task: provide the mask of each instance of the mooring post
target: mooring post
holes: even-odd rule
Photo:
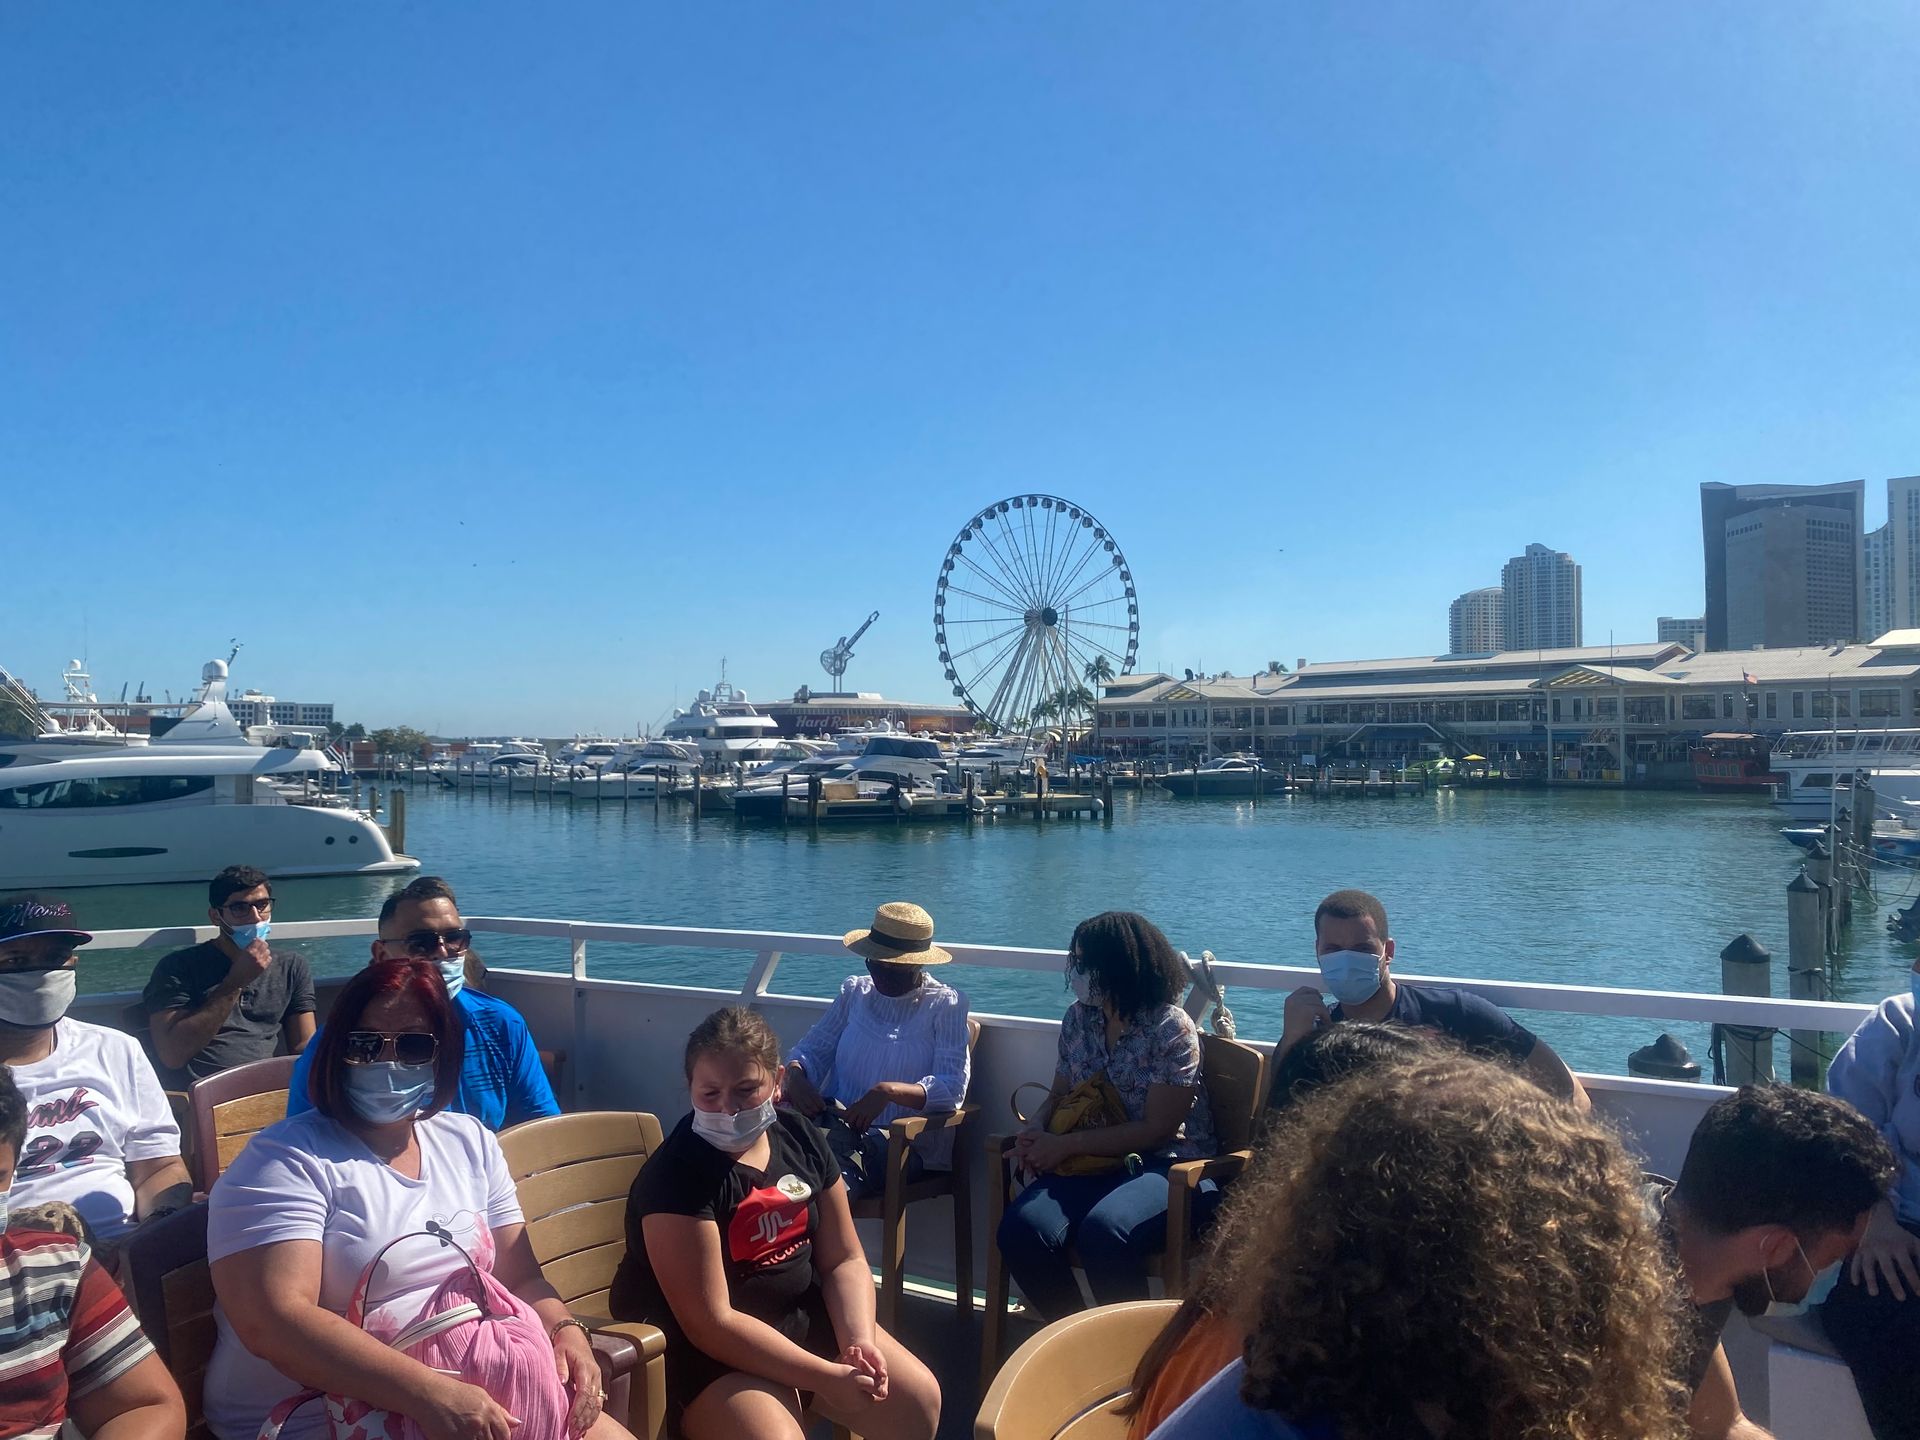
[[[790,794],[791,770],[782,773],[781,782],[781,804],[780,808],[781,828],[786,829],[789,821],[788,812]]]
[[[1717,1026],[1724,1046],[1726,1084],[1734,1086],[1774,1081],[1771,1027],[1724,1023]],[[1769,998],[1771,953],[1750,934],[1744,933],[1734,938],[1720,953],[1723,995]]]
[[[808,776],[808,809],[810,826],[817,831],[821,802],[821,794],[822,784],[820,775],[816,772]]]
[[[1819,888],[1803,869],[1787,884],[1789,951],[1789,994],[1795,1000],[1827,1000],[1826,951],[1821,926]],[[1827,1059],[1825,1031],[1794,1029],[1790,1031],[1790,1078],[1795,1085],[1817,1089],[1822,1087]]]

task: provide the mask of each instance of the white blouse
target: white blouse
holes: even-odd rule
[[[966,999],[962,993],[930,977],[906,996],[890,997],[878,993],[869,974],[861,973],[847,978],[827,1012],[807,1033],[789,1055],[825,1097],[849,1106],[882,1081],[922,1084],[927,1096],[922,1112],[890,1104],[880,1111],[875,1124],[882,1129],[900,1116],[919,1113],[931,1116],[957,1111],[965,1097],[970,1073]],[[953,1131],[942,1129],[925,1132],[916,1148],[929,1168],[950,1167]]]

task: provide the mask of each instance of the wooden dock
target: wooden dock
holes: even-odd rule
[[[1106,802],[1101,795],[1049,791],[1045,796],[1027,795],[980,795],[988,810],[1005,815],[1067,816],[1090,815],[1098,817],[1106,814]]]

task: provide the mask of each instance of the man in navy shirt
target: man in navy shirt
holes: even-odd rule
[[[1316,956],[1325,989],[1337,1002],[1330,1012],[1324,1004],[1321,987],[1304,986],[1291,993],[1284,1007],[1283,1035],[1276,1049],[1276,1059],[1323,1024],[1355,1019],[1411,1026],[1440,1032],[1474,1053],[1509,1062],[1550,1093],[1569,1099],[1581,1111],[1591,1106],[1583,1087],[1556,1053],[1529,1030],[1477,995],[1447,986],[1399,984],[1389,974],[1395,950],[1382,902],[1367,892],[1351,889],[1336,892],[1321,902],[1315,913]]]
[[[420,877],[385,900],[372,950],[373,961],[410,959],[437,963],[465,1026],[463,1064],[453,1110],[475,1117],[492,1130],[560,1113],[525,1019],[508,1003],[466,986],[466,964],[472,936],[462,923],[451,887],[439,877]],[[312,1109],[307,1080],[311,1059],[318,1050],[317,1035],[297,1060],[290,1084],[288,1115]]]

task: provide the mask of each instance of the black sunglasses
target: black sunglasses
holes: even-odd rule
[[[401,939],[381,942],[402,946],[409,955],[418,958],[432,958],[443,946],[449,955],[462,955],[469,949],[473,936],[470,930],[463,927],[441,931],[429,930],[414,931]]]
[[[391,1058],[403,1065],[425,1065],[433,1063],[437,1055],[438,1041],[434,1034],[423,1032],[382,1032],[357,1030],[348,1033],[345,1058],[347,1064],[358,1065],[372,1064],[386,1057],[391,1044]]]

